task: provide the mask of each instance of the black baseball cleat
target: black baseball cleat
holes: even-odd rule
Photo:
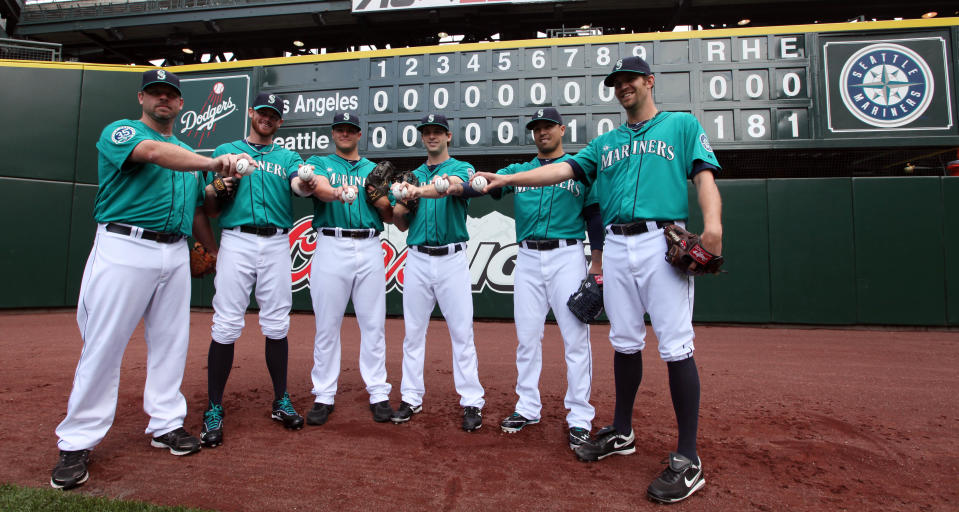
[[[628,455],[635,452],[635,438],[632,429],[628,435],[619,434],[613,425],[602,428],[591,441],[582,444],[574,449],[574,452],[579,459],[586,462],[597,461],[614,454],[619,455]]]
[[[173,455],[182,456],[189,455],[200,451],[201,447],[201,443],[199,439],[191,435],[182,427],[181,427],[158,437],[154,437],[151,442],[151,446],[158,448],[168,448]]]
[[[478,407],[468,406],[463,409],[463,414],[462,429],[467,432],[471,432],[479,429],[482,425],[482,415],[481,411]]]
[[[52,487],[65,490],[74,488],[80,486],[88,480],[89,474],[87,468],[90,450],[86,450],[70,451],[60,450],[58,463],[52,471],[50,483]]]
[[[680,454],[672,452],[669,455],[668,465],[661,475],[650,484],[647,490],[647,497],[651,500],[662,503],[674,503],[685,499],[704,486],[705,482],[701,461],[698,456],[695,464],[688,458]]]
[[[411,419],[414,414],[419,414],[422,410],[422,405],[418,405],[414,406],[402,400],[399,407],[391,417],[391,421],[396,424],[407,422]]]
[[[281,422],[285,428],[293,430],[303,429],[304,421],[303,417],[298,414],[294,408],[290,399],[288,392],[284,392],[283,396],[280,399],[273,401],[271,417],[275,420]]]
[[[575,450],[579,446],[590,441],[591,439],[589,430],[579,427],[573,427],[569,429],[568,436],[569,446],[571,450]]]
[[[528,425],[531,425],[539,423],[540,419],[528,419],[517,412],[514,412],[502,421],[500,425],[502,430],[507,433],[514,433],[519,431]]]
[[[329,415],[334,411],[334,404],[326,404],[318,402],[314,402],[312,409],[308,413],[306,419],[308,424],[317,426],[322,425],[327,422]]]
[[[394,413],[394,412],[390,405],[388,399],[377,403],[370,404],[370,409],[372,413],[374,421],[382,423],[385,422],[389,422]]]
[[[224,412],[221,404],[213,404],[211,401],[210,406],[204,413],[204,419],[200,434],[200,440],[204,447],[212,448],[222,444],[223,438],[223,420]]]

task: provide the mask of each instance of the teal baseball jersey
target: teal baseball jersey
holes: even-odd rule
[[[407,238],[407,245],[426,245],[435,246],[467,241],[469,237],[466,226],[469,199],[455,196],[447,196],[439,199],[420,198],[417,212],[412,217]],[[475,172],[472,165],[449,157],[449,159],[431,169],[424,163],[412,172],[421,184],[428,183],[436,176],[446,175],[460,177],[466,184]]]
[[[314,215],[312,225],[315,230],[324,227],[339,227],[345,229],[374,229],[381,232],[385,227],[378,211],[368,203],[365,188],[366,179],[376,165],[364,157],[354,164],[335,154],[324,156],[314,156],[309,158],[306,163],[314,166],[315,175],[326,177],[334,188],[351,185],[357,187],[358,191],[357,197],[350,205],[339,201],[325,202],[313,197]]]
[[[292,196],[291,181],[297,174],[298,167],[304,162],[298,154],[275,143],[258,150],[243,140],[239,140],[221,145],[214,150],[214,157],[226,154],[246,154],[261,165],[253,173],[240,179],[236,191],[235,197],[224,205],[220,218],[220,227],[229,228],[243,225],[260,226],[273,226],[281,228],[291,228],[293,223],[292,212]],[[212,182],[213,176],[208,180]]]
[[[153,231],[182,234],[190,237],[195,208],[202,203],[205,183],[200,172],[180,172],[171,170],[152,163],[135,163],[126,161],[134,149],[141,141],[152,140],[174,144],[192,151],[190,147],[173,136],[164,136],[140,121],[123,119],[110,124],[102,132],[96,146],[98,150],[98,174],[99,184],[94,211],[94,218],[99,223],[115,222],[129,224]]]
[[[717,173],[720,167],[702,127],[693,115],[686,113],[660,112],[636,132],[624,124],[612,131],[597,137],[571,159],[585,175],[581,177],[596,188],[604,225],[634,222],[639,219],[660,220],[684,220],[688,218],[687,180],[692,177],[695,162],[699,160],[716,167]]]
[[[565,239],[585,239],[585,219],[583,215],[584,206],[597,200],[588,201],[590,188],[578,180],[570,179],[558,184],[544,187],[512,186],[503,187],[500,194],[490,194],[497,199],[508,193],[514,193],[514,211],[517,243],[524,240]],[[538,157],[528,162],[513,164],[497,171],[497,174],[508,175],[534,169],[543,165]],[[571,158],[567,153],[551,162],[561,162]]]

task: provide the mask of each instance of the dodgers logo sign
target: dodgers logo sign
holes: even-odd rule
[[[211,152],[221,144],[242,138],[246,135],[248,117],[247,112],[249,92],[249,78],[246,74],[205,78],[187,78],[181,80],[181,88],[183,92],[184,104],[176,123],[174,133],[180,140],[194,148],[198,152]]]
[[[917,53],[902,45],[890,43],[879,43],[864,47],[848,58],[840,74],[840,92],[845,107],[857,118],[870,125],[878,127],[895,127],[907,125],[928,110],[934,90],[934,82],[931,69],[925,60]]]

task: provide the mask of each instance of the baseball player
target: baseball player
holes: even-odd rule
[[[648,486],[647,497],[665,503],[681,501],[705,485],[702,465],[696,449],[700,386],[694,358],[692,315],[694,280],[665,262],[666,242],[662,228],[669,224],[683,225],[688,216],[687,179],[695,183],[704,220],[703,247],[718,256],[722,247],[721,198],[713,176],[721,169],[700,123],[690,114],[658,111],[652,98],[655,78],[646,62],[637,56],[619,60],[604,82],[615,89],[616,97],[627,113],[627,122],[615,130],[599,136],[571,159],[519,174],[503,175],[484,173],[490,187],[512,185],[540,186],[573,178],[596,186],[606,233],[604,252],[604,305],[611,324],[610,340],[614,350],[614,373],[616,389],[615,423],[600,430],[592,441],[575,449],[578,458],[592,462],[614,454],[625,455],[635,452],[635,438],[631,424],[634,399],[642,377],[642,350],[645,345],[644,313],[649,313],[658,340],[660,357],[667,362],[671,397],[678,424],[677,451],[670,453],[666,469]]]
[[[538,386],[542,363],[542,342],[547,312],[552,308],[563,337],[567,366],[567,390],[564,401],[567,410],[568,440],[571,450],[589,439],[594,410],[589,401],[591,382],[591,351],[588,325],[576,318],[566,305],[588,273],[582,243],[587,225],[590,229],[592,259],[589,274],[601,274],[603,231],[598,204],[586,185],[570,178],[562,184],[544,187],[508,187],[493,189],[490,194],[496,199],[513,192],[518,250],[514,275],[514,316],[518,341],[516,361],[518,375],[516,389],[518,397],[515,411],[501,422],[502,431],[513,433],[540,421],[541,403]],[[534,160],[501,168],[496,174],[509,175],[571,158],[564,152],[562,141],[566,128],[558,111],[551,107],[538,110],[526,126],[532,132],[538,152]],[[469,186],[457,185],[450,187],[450,194],[480,195]]]
[[[315,401],[306,421],[312,425],[323,425],[333,411],[341,360],[340,330],[347,303],[352,298],[361,333],[359,364],[360,372],[370,396],[370,409],[376,422],[389,422],[393,412],[388,400],[391,386],[387,381],[385,362],[385,320],[386,314],[385,271],[382,248],[379,236],[385,222],[392,222],[392,209],[388,197],[380,197],[375,206],[367,200],[364,184],[374,166],[373,162],[359,156],[358,143],[362,135],[359,117],[352,113],[343,112],[335,114],[332,126],[332,136],[336,149],[333,155],[311,157],[306,161],[317,173],[317,184],[313,195],[314,213],[312,225],[318,236],[311,269],[310,290],[315,317],[314,364],[311,374]]]
[[[425,388],[423,379],[426,333],[431,314],[437,302],[446,320],[452,341],[454,382],[463,408],[462,427],[467,433],[481,428],[484,390],[479,381],[477,357],[473,337],[473,307],[470,275],[465,248],[469,237],[466,227],[468,198],[441,196],[432,185],[416,188],[405,182],[402,189],[408,196],[399,199],[394,207],[394,224],[402,231],[410,230],[407,237],[408,250],[404,273],[403,308],[405,327],[401,404],[392,418],[393,423],[404,423],[421,410]],[[452,137],[447,119],[441,114],[428,114],[417,126],[427,153],[427,161],[413,171],[419,183],[430,183],[434,178],[446,175],[452,184],[469,181],[474,171],[471,165],[450,157],[448,149]],[[421,197],[415,212],[406,207],[406,199]]]
[[[304,420],[294,409],[287,391],[287,378],[289,313],[292,305],[292,291],[288,233],[293,223],[291,189],[312,191],[312,182],[304,183],[298,176],[298,168],[303,162],[299,155],[273,142],[274,135],[282,124],[283,100],[277,95],[261,91],[247,112],[252,124],[247,138],[220,145],[213,155],[240,153],[256,164],[255,170],[239,182],[235,196],[230,200],[220,202],[221,239],[214,282],[216,291],[212,303],[214,311],[208,359],[208,408],[205,412],[200,438],[205,446],[214,447],[223,443],[223,396],[234,358],[234,343],[241,335],[251,292],[255,289],[261,331],[265,338],[265,357],[273,388],[271,417],[288,429],[296,430],[303,427]]]
[[[151,446],[168,449],[175,455],[188,455],[199,451],[201,442],[182,427],[188,409],[180,388],[188,348],[190,284],[188,250],[185,238],[189,236],[197,206],[214,195],[212,187],[205,187],[199,171],[214,171],[226,176],[235,176],[237,155],[221,155],[213,159],[196,154],[172,134],[174,122],[183,105],[178,76],[160,68],[144,72],[138,97],[143,113],[138,120],[123,119],[107,125],[97,142],[99,187],[93,215],[98,224],[96,237],[84,270],[78,302],[77,320],[84,346],[76,370],[65,419],[57,427],[59,458],[49,481],[54,488],[69,489],[88,481],[89,452],[106,436],[115,415],[123,353],[136,326],[143,318],[147,348],[147,375],[144,387],[144,410],[150,417],[145,433],[152,436]]]

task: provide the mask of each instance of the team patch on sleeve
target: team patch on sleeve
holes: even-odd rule
[[[132,139],[135,135],[136,131],[133,127],[128,125],[124,125],[117,128],[112,132],[111,136],[111,140],[116,144],[122,144]]]
[[[706,134],[701,134],[700,137],[700,141],[703,148],[709,152],[713,152],[713,150],[709,142],[708,138]]]

